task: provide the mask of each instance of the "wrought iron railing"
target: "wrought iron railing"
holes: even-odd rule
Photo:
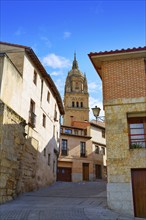
[[[29,111],[29,122],[28,122],[30,126],[34,128],[36,125],[36,114],[35,116],[34,112]]]
[[[62,156],[67,156],[68,155],[68,151],[66,150],[62,150],[61,153]]]

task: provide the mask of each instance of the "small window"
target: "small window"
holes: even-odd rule
[[[100,149],[98,145],[95,145],[95,153],[98,154],[100,153]]]
[[[70,129],[65,129],[65,133],[71,134],[72,132],[72,130]]]
[[[44,148],[44,156],[46,156],[46,148]]]
[[[55,124],[53,127],[53,136],[55,136]]]
[[[51,158],[51,154],[49,152],[48,157],[48,165],[50,165]]]
[[[43,127],[46,127],[46,116],[47,115],[43,114],[43,119],[42,123]]]
[[[67,152],[68,154],[67,149],[67,140],[66,139],[62,139],[62,147],[61,152],[62,156],[67,156]]]
[[[29,115],[29,125],[34,128],[36,125],[36,121],[35,108],[35,103],[31,98],[30,102],[30,106]]]
[[[72,103],[72,107],[74,107],[74,100]]]
[[[42,102],[43,92],[43,80],[41,80],[41,95],[40,99]]]
[[[87,136],[87,129],[84,129],[84,135]]]
[[[104,155],[105,155],[105,147],[101,147],[101,154]]]
[[[81,109],[83,106],[83,102],[81,102]]]
[[[80,157],[86,157],[86,143],[84,142],[80,142]]]
[[[79,107],[79,102],[76,102],[76,107]]]
[[[54,121],[57,121],[57,114],[56,105],[55,103],[54,112]]]
[[[102,137],[105,138],[105,131],[106,130],[102,129]]]
[[[75,85],[75,89],[79,90],[77,89],[79,89],[79,85],[77,81],[76,83]]]
[[[75,136],[76,135],[78,135],[78,130],[76,128],[74,131]]]
[[[47,101],[50,102],[50,92],[48,90],[47,97]]]
[[[130,117],[132,118],[128,118],[129,132],[129,140],[130,148],[146,148],[146,117],[132,117],[134,118]]]
[[[34,71],[33,80],[33,81],[36,86],[37,82],[37,75],[36,71]]]

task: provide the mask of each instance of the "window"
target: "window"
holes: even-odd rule
[[[29,120],[28,124],[32,127],[34,128],[36,123],[36,119],[35,110],[35,102],[32,100],[30,100],[30,105],[29,116]]]
[[[67,140],[66,139],[62,139],[62,146],[61,153],[63,156],[67,156]]]
[[[33,81],[36,86],[37,82],[37,75],[36,71],[34,71],[33,80]]]
[[[105,155],[105,148],[103,147],[101,147],[101,154],[104,155]]]
[[[47,101],[50,102],[50,92],[48,90],[47,97]]]
[[[55,124],[53,127],[53,136],[55,136]]]
[[[56,105],[55,103],[54,114],[54,121],[57,121],[57,114]]]
[[[105,138],[105,131],[106,130],[102,129],[102,137]]]
[[[40,99],[42,102],[43,90],[43,80],[41,80],[41,95]]]
[[[74,100],[72,103],[72,107],[74,107]]]
[[[83,106],[83,102],[81,102],[81,109]]]
[[[75,89],[79,89],[79,85],[78,82],[76,82],[75,87]]]
[[[70,129],[65,129],[65,133],[71,134],[72,132],[72,130]]]
[[[79,102],[76,102],[76,107],[79,107]]]
[[[132,117],[134,118],[130,117],[132,118],[128,118],[129,132],[129,138],[130,148],[146,148],[146,117]]]
[[[50,165],[51,158],[51,154],[49,152],[48,157],[48,165]]]
[[[87,129],[84,129],[84,134],[86,137],[87,133]]]
[[[44,156],[46,156],[46,148],[44,148]]]
[[[78,135],[78,130],[76,128],[74,131],[75,136],[76,135]]]
[[[98,154],[100,153],[100,149],[98,145],[95,145],[95,153]]]
[[[84,142],[80,142],[80,157],[86,157],[86,143]]]
[[[43,114],[43,119],[42,123],[43,127],[46,127],[46,116],[47,115]]]

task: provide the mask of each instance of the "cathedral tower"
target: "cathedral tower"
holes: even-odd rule
[[[76,59],[76,54],[74,54],[74,58],[72,66],[72,69],[69,71],[66,79],[64,97],[64,101],[65,113],[63,121],[63,125],[67,125],[70,126],[72,125],[72,121],[89,121],[89,98],[87,82],[87,81],[85,73],[84,76],[81,71],[80,71],[78,67],[78,63]]]

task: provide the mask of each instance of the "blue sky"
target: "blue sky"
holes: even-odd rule
[[[146,1],[142,0],[131,0],[113,1],[83,0],[65,1],[61,0],[55,1],[45,0],[21,0],[17,1],[11,0],[1,0],[0,5],[0,40],[5,42],[14,43],[31,47],[39,58],[54,81],[63,98],[65,80],[68,72],[71,68],[75,50],[79,66],[82,73],[86,73],[88,84],[90,99],[90,107],[97,105],[102,108],[102,86],[101,81],[89,59],[88,54],[91,52],[96,52],[126,48],[141,47],[145,46],[146,42]],[[90,110],[90,112],[90,119],[94,118]],[[104,114],[102,110],[101,115]]]

